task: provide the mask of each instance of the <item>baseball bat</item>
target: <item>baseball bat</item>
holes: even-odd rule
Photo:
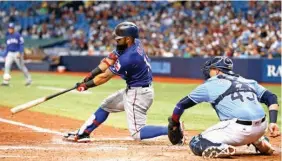
[[[77,86],[70,88],[60,92],[50,95],[46,97],[42,97],[35,100],[33,100],[29,102],[19,105],[11,109],[12,114],[14,114],[30,108],[42,103],[47,101],[58,96],[70,91],[77,88],[75,87]]]

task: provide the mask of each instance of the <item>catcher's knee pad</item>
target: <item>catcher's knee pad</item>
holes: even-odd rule
[[[191,141],[190,140],[189,146],[191,150],[195,155],[202,156],[202,152],[206,149],[211,146],[219,146],[222,144],[218,143],[214,143],[204,138],[200,135],[196,136],[194,136]]]

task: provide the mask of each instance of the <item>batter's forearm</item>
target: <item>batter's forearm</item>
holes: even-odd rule
[[[84,84],[85,83],[91,80],[92,80],[98,75],[105,72],[109,67],[112,63],[113,64],[115,63],[110,60],[105,60],[108,58],[104,58],[97,67],[90,72],[83,80]]]
[[[90,80],[86,82],[85,83],[86,87],[89,88],[93,88],[93,87],[101,85],[105,83],[112,78],[110,77],[112,76],[107,75],[107,73],[104,73],[100,74],[93,79],[94,80]]]
[[[87,81],[91,80],[97,76],[98,75],[105,72],[109,67],[115,63],[115,60],[112,60],[108,58],[104,58],[96,68],[91,71],[85,79]]]
[[[103,74],[100,74],[93,79],[93,83],[97,86],[101,85],[105,83],[111,79],[111,77],[105,73],[101,73]]]

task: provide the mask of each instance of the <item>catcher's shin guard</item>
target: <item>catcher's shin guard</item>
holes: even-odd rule
[[[259,140],[251,144],[256,148],[257,153],[258,152],[260,152],[260,154],[265,155],[271,155],[273,154],[275,150],[274,149],[270,143],[268,138],[264,136],[262,136]]]
[[[202,154],[202,157],[205,158],[223,158],[230,157],[230,156],[235,154],[236,150],[235,147],[229,145],[223,144],[219,146],[211,146],[204,150]]]
[[[198,136],[194,136],[191,140],[189,144],[189,146],[191,150],[194,154],[198,156],[202,156],[203,152],[210,147],[219,147],[223,144],[219,143],[214,143],[202,137],[202,135],[196,135]]]

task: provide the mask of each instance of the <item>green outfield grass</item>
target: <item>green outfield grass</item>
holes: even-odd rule
[[[37,111],[49,114],[63,116],[81,120],[87,119],[99,106],[102,100],[117,90],[125,87],[125,82],[119,79],[114,79],[103,86],[91,89],[92,94],[87,95],[74,93],[68,93],[48,101],[31,109],[33,111]],[[11,81],[12,87],[0,87],[0,105],[11,107],[36,99],[40,97],[47,96],[57,92],[51,90],[41,89],[37,87],[42,86],[61,88],[68,88],[72,86],[83,78],[79,76],[73,76],[33,73],[32,74],[34,82],[31,87],[24,87],[24,79],[22,74],[18,72],[11,75],[13,77]],[[198,85],[196,84],[178,84],[160,83],[154,82],[155,94],[155,99],[153,105],[149,110],[147,124],[167,125],[167,117],[170,116],[176,103],[183,97],[186,95]],[[191,130],[203,130],[219,121],[216,114],[210,105],[206,103],[202,103],[186,111],[181,119],[185,121],[185,128]],[[127,128],[127,124],[125,114],[124,112],[112,114],[104,124],[121,128]],[[265,86],[277,95],[281,104],[281,86]],[[281,113],[279,110],[279,118],[278,120],[280,126],[281,124],[280,116]]]

